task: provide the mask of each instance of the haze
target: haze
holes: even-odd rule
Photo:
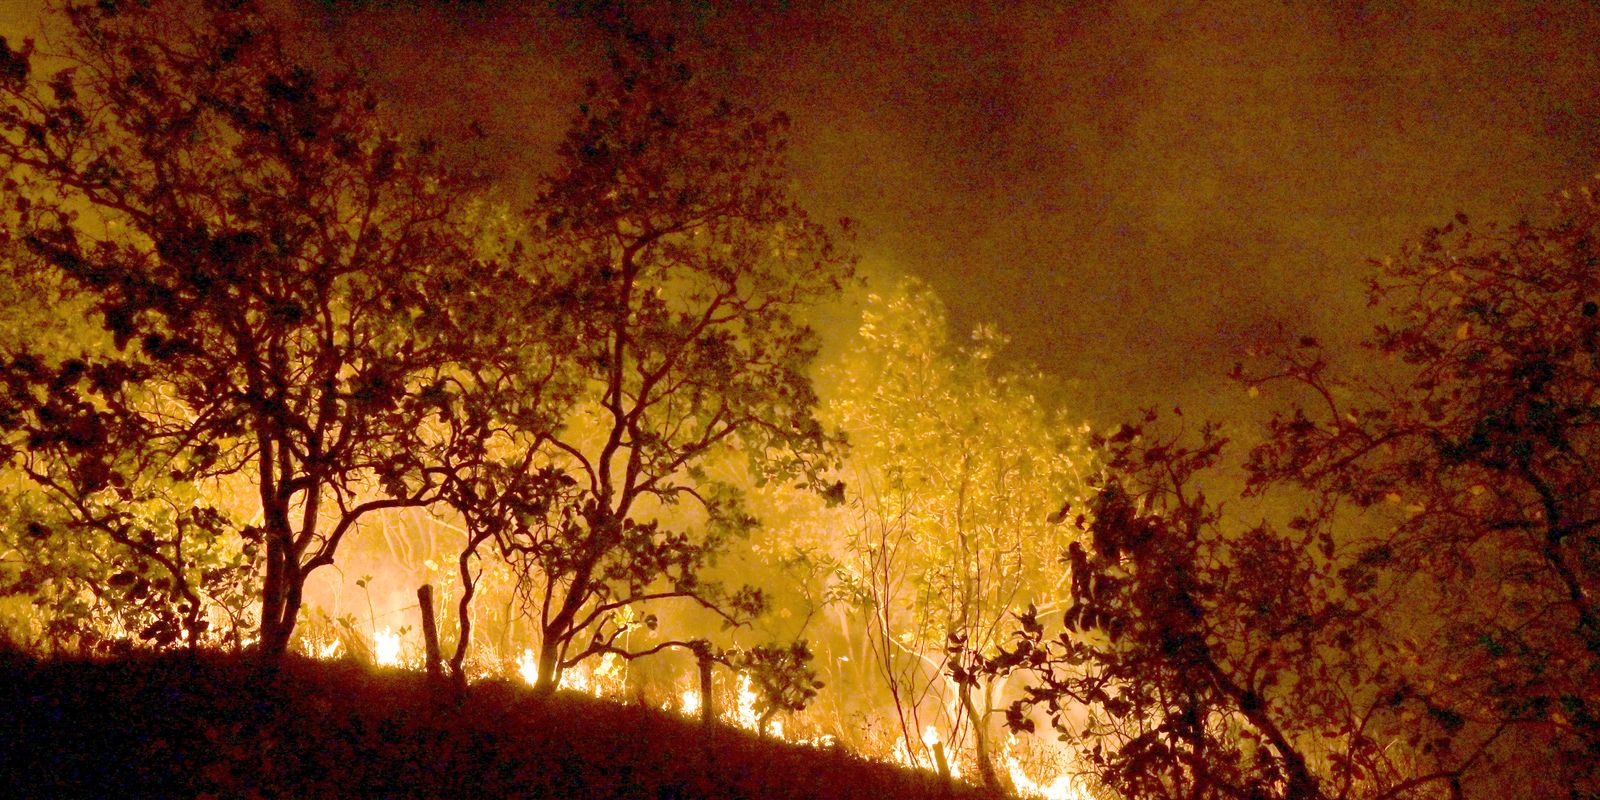
[[[1062,378],[1083,414],[1107,421],[1171,401],[1224,416],[1242,394],[1222,377],[1244,344],[1285,334],[1354,335],[1367,259],[1390,253],[1455,212],[1510,220],[1595,169],[1600,121],[1600,10],[1586,3],[1177,4],[1163,11],[1148,3],[1018,4],[797,2],[743,12],[741,4],[684,4],[645,11],[715,54],[732,94],[790,112],[794,120],[793,165],[801,196],[824,216],[846,215],[859,222],[859,247],[871,271],[920,275],[948,302],[957,326],[993,323],[1013,339],[1007,357]],[[548,158],[568,104],[593,53],[583,14],[492,3],[396,8],[333,4],[324,28],[419,117],[445,129],[476,118],[488,135],[480,156],[522,175]]]

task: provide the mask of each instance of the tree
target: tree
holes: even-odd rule
[[[168,644],[203,619],[204,605],[211,606],[221,624],[208,632],[216,639],[237,641],[250,596],[255,562],[234,543],[217,542],[199,534],[219,521],[215,507],[181,488],[171,500],[151,493],[120,498],[121,525],[114,530],[128,545],[113,540],[92,526],[74,525],[70,511],[50,501],[21,470],[6,470],[0,478],[7,513],[0,529],[0,596],[6,597],[9,635],[38,649],[58,651],[71,647],[84,654],[120,649],[138,641]],[[110,339],[87,317],[91,310],[59,277],[29,268],[21,241],[4,234],[3,280],[13,299],[0,308],[0,347],[10,354],[25,346],[35,357],[61,363],[88,351],[110,351]],[[1,223],[7,233],[15,229],[16,214],[10,212]],[[5,392],[24,390],[12,381]]]
[[[747,649],[739,648],[724,652],[719,658],[733,670],[749,679],[755,688],[756,698],[751,711],[757,715],[757,731],[765,736],[771,719],[781,712],[801,712],[824,685],[810,665],[813,655],[807,642],[802,639],[785,646],[773,645],[760,645]]]
[[[968,342],[951,341],[945,310],[928,288],[906,281],[886,293],[868,297],[856,343],[826,374],[827,416],[852,442],[845,470],[847,509],[830,528],[832,592],[850,613],[839,621],[862,634],[850,663],[869,665],[896,709],[899,734],[910,753],[924,746],[923,728],[937,724],[955,747],[971,745],[979,776],[992,787],[1002,784],[990,718],[1003,700],[1003,678],[957,683],[948,677],[969,653],[990,653],[1004,639],[1007,619],[1031,602],[1047,602],[1059,588],[1052,562],[1074,534],[1047,522],[1056,492],[1077,482],[1085,455],[1075,432],[1060,436],[1061,425],[1038,398],[1041,388],[1032,376],[1002,373],[994,361],[1002,340],[991,328],[979,327]]]
[[[571,328],[538,336],[563,336],[558,368],[580,391],[555,432],[523,431],[518,449],[540,455],[525,464],[525,476],[540,476],[548,494],[517,492],[498,542],[530,579],[527,596],[541,634],[537,684],[548,689],[558,684],[561,671],[602,652],[636,656],[625,633],[658,622],[642,605],[681,600],[736,626],[747,621],[765,605],[755,588],[726,589],[702,575],[724,548],[758,523],[746,511],[734,479],[795,480],[820,489],[839,445],[814,418],[816,399],[806,372],[816,353],[815,336],[801,316],[813,305],[834,295],[851,273],[851,261],[787,194],[782,156],[787,122],[712,98],[677,58],[670,42],[624,29],[618,36],[609,72],[591,85],[532,215],[535,231],[527,262],[533,285],[551,287]],[[713,468],[735,453],[747,454],[743,477],[716,478]],[[541,367],[531,380],[547,380]]]
[[[1063,557],[1071,587],[1060,634],[1048,635],[1037,611],[1024,612],[1013,646],[977,662],[976,676],[1021,670],[1033,678],[1007,715],[1015,730],[1034,730],[1034,709],[1042,708],[1060,737],[1076,744],[1081,762],[1103,783],[1127,798],[1308,798],[1400,796],[1403,786],[1390,780],[1392,754],[1381,745],[1399,711],[1371,636],[1373,610],[1365,596],[1345,594],[1333,576],[1340,558],[1329,540],[1298,522],[1285,532],[1266,523],[1236,530],[1202,489],[1204,473],[1216,464],[1225,444],[1212,426],[1203,426],[1194,445],[1181,434],[1162,437],[1146,431],[1155,415],[1095,441],[1105,460],[1090,503],[1061,513],[1087,534],[1087,546],[1074,542]]]
[[[324,76],[294,60],[270,19],[248,0],[173,0],[151,3],[110,1],[59,6],[68,29],[59,71],[36,75],[32,44],[0,44],[0,164],[15,221],[9,234],[24,246],[34,265],[91,308],[111,346],[62,359],[14,350],[6,367],[6,451],[78,531],[96,530],[143,566],[153,564],[184,601],[183,635],[192,643],[206,628],[195,566],[179,556],[185,542],[236,540],[243,555],[264,557],[259,624],[263,652],[283,653],[295,624],[307,575],[331,563],[343,538],[369,513],[436,500],[459,454],[449,373],[467,354],[469,340],[454,316],[487,300],[467,277],[495,271],[476,263],[455,218],[464,182],[436,168],[427,143],[409,149],[381,125],[375,102],[348,78]],[[186,501],[176,485],[195,495],[247,487],[254,501],[228,510]],[[171,505],[170,514],[142,522],[131,505]]]
[[[1309,337],[1239,377],[1252,383],[1291,387],[1303,401],[1273,417],[1266,440],[1252,454],[1253,483],[1260,489],[1298,487],[1335,506],[1376,519],[1356,580],[1390,584],[1389,591],[1406,598],[1416,640],[1437,642],[1413,655],[1414,671],[1430,678],[1406,688],[1472,730],[1514,730],[1495,754],[1503,764],[1529,758],[1555,762],[1545,781],[1527,775],[1526,791],[1592,796],[1600,787],[1600,581],[1600,351],[1600,181],[1561,194],[1546,221],[1474,227],[1464,215],[1428,234],[1397,257],[1376,263],[1369,299],[1387,318],[1362,345],[1382,366],[1370,371],[1341,370],[1321,343]]]
[[[1597,587],[1594,474],[1597,326],[1595,309],[1597,206],[1590,187],[1562,197],[1552,222],[1475,229],[1462,217],[1378,266],[1371,297],[1386,319],[1365,344],[1369,358],[1344,371],[1312,336],[1270,353],[1265,367],[1235,370],[1256,394],[1261,384],[1294,390],[1248,455],[1244,494],[1267,502],[1261,523],[1249,524],[1210,499],[1224,442],[1210,425],[1195,440],[1153,432],[1154,415],[1101,441],[1107,455],[1095,498],[1074,517],[1092,543],[1066,553],[1072,600],[1062,633],[1048,636],[1036,614],[1025,614],[1013,646],[980,663],[980,674],[1021,670],[1034,677],[1027,694],[1008,714],[1013,728],[1031,729],[1040,706],[1101,779],[1128,797],[1388,798],[1487,795],[1592,797],[1596,784],[1594,593]]]

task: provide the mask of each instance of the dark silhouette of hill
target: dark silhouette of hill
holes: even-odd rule
[[[786,744],[725,726],[706,727],[671,713],[562,693],[544,698],[511,681],[474,683],[464,694],[430,685],[423,674],[291,657],[272,669],[248,658],[203,654],[136,657],[112,661],[39,660],[11,655],[0,660],[0,794],[17,797],[176,797],[591,798],[986,798],[977,788],[946,785],[934,776],[865,760],[844,751]]]

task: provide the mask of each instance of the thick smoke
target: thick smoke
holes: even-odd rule
[[[1225,416],[1241,396],[1220,378],[1241,347],[1282,327],[1336,336],[1359,314],[1365,259],[1385,254],[1456,212],[1508,219],[1597,168],[1600,127],[1600,10],[1588,3],[1490,4],[1348,2],[1308,6],[1258,2],[1182,4],[1160,12],[1146,2],[990,4],[854,2],[630,4],[634,15],[676,30],[739,99],[787,110],[794,117],[793,165],[799,193],[822,215],[854,217],[869,265],[923,277],[947,300],[958,328],[993,321],[1013,339],[1007,356],[1071,381],[1084,412],[1109,423],[1142,406],[1180,403]],[[362,67],[396,113],[449,139],[486,134],[457,148],[518,193],[547,164],[585,75],[599,64],[594,3],[284,3],[335,56]],[[37,2],[0,3],[0,35],[39,36]]]

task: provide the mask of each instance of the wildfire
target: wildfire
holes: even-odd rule
[[[533,652],[528,649],[524,649],[516,662],[519,674],[524,682],[530,686],[536,685],[538,676],[538,667]]]
[[[891,756],[891,760],[902,765],[915,769],[938,773],[938,766],[934,755],[935,751],[944,747],[942,738],[936,726],[930,724],[923,728],[921,739],[924,746],[920,752],[913,753],[904,740],[897,740]],[[959,780],[962,776],[959,763],[947,754],[946,763],[951,778]]]
[[[582,664],[562,671],[558,684],[561,689],[601,697],[620,695],[625,677],[624,672],[625,661],[611,654],[606,654],[593,669]],[[538,664],[532,649],[524,649],[516,662],[518,672],[523,681],[530,686],[536,685],[538,677]]]
[[[1042,800],[1092,800],[1092,796],[1075,776],[1063,773],[1058,775],[1048,783],[1040,783],[1029,776],[1023,768],[1015,752],[1016,737],[1009,737],[1005,761],[1011,782],[1018,796],[1042,798]]]
[[[591,667],[586,663],[563,671],[559,683],[561,689],[600,697],[621,697],[627,680],[626,661],[608,653]],[[1092,798],[1072,776],[1063,774],[1044,784],[1031,778],[1012,748],[1008,748],[1004,761],[1012,783],[1019,796],[1053,800],[1088,800]],[[951,779],[960,780],[963,775],[958,757],[947,748],[937,727],[929,724],[922,729],[921,746],[914,751],[905,741],[898,741],[887,759],[911,768],[935,773],[939,771],[935,751],[946,750],[945,764]],[[749,675],[740,675],[733,689],[732,706],[723,717],[727,722],[753,732],[761,732],[760,694]],[[378,666],[416,668],[419,664],[405,660],[402,636],[387,626],[372,633],[372,658]],[[782,741],[822,748],[838,746],[837,737],[824,733],[809,737],[787,733],[783,717],[768,718],[766,734]],[[674,711],[690,718],[700,715],[703,700],[696,685],[683,687],[676,697],[660,704],[663,711]],[[537,685],[539,661],[533,649],[523,649],[512,664],[521,680],[529,686]],[[343,641],[336,639],[307,641],[305,649],[319,659],[336,659],[345,653]],[[1007,745],[1015,745],[1014,737]]]
[[[339,657],[343,651],[343,645],[341,641],[337,639],[333,639],[316,648],[315,657],[320,659],[327,660]]]
[[[739,726],[751,731],[760,731],[761,721],[757,707],[758,695],[748,675],[740,675],[736,693],[736,709],[735,719]],[[768,733],[779,739],[785,739],[782,718],[774,718],[769,722]]]
[[[375,663],[381,666],[401,666],[401,653],[402,649],[400,636],[387,627],[374,633],[373,640],[373,650]]]
[[[590,695],[598,695],[596,689],[588,674],[575,668],[571,668],[562,672],[559,683],[560,687],[567,690]]]

